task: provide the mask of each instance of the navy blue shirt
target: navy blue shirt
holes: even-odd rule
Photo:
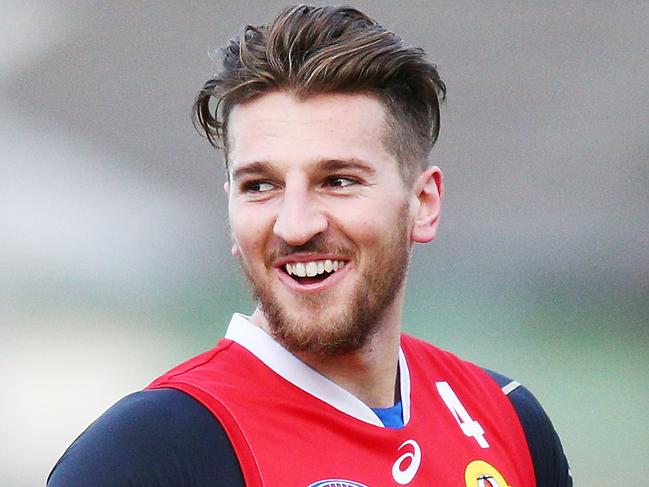
[[[86,429],[66,451],[51,472],[47,483],[48,487],[203,487],[236,487],[245,485],[235,453],[221,425],[203,405],[187,394],[173,389],[140,391],[123,398]],[[517,387],[509,396],[523,426],[533,461],[538,487],[572,487],[572,480],[568,473],[568,466],[559,438],[548,417],[532,394],[523,387]],[[501,387],[512,381],[501,374],[487,371]]]

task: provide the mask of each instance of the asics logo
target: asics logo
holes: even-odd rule
[[[421,463],[421,448],[415,440],[407,440],[401,444],[397,451],[402,451],[400,450],[408,448],[394,463],[392,469],[392,475],[394,480],[401,485],[405,485],[411,482],[415,476]]]

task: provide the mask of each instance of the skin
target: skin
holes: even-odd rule
[[[412,244],[433,241],[438,227],[443,189],[441,171],[436,167],[429,167],[409,186],[403,182],[395,156],[385,147],[386,111],[374,96],[357,94],[325,94],[299,101],[289,93],[280,91],[267,94],[234,108],[229,117],[229,181],[226,186],[234,252],[262,302],[271,302],[281,316],[290,339],[284,339],[277,331],[277,315],[270,312],[271,306],[258,306],[252,316],[253,323],[272,334],[301,360],[372,407],[387,407],[394,404],[397,385],[398,354],[406,269]],[[344,260],[344,268],[317,285],[302,285],[284,273],[284,263],[326,259]],[[350,346],[319,348],[319,342],[334,341],[354,327],[354,311],[359,309],[362,317],[371,316],[361,341]]]

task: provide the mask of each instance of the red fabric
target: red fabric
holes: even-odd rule
[[[157,379],[148,388],[176,388],[191,395],[207,407],[220,422],[231,440],[248,486],[309,486],[323,479],[343,479],[374,487],[399,485],[393,477],[393,466],[403,454],[413,452],[412,445],[399,446],[412,439],[420,446],[421,464],[408,486],[479,486],[478,478],[464,480],[468,463],[481,460],[496,468],[510,487],[535,487],[533,467],[524,434],[512,405],[494,381],[480,368],[419,340],[403,335],[402,346],[409,368],[411,380],[411,414],[409,423],[400,430],[377,427],[345,414],[283,379],[242,346],[224,338],[214,349],[187,361]],[[465,436],[453,415],[440,396],[435,385],[439,381],[447,381],[473,420],[477,420],[484,430],[490,448],[481,448],[475,438]],[[406,470],[411,460],[405,458],[398,466]]]

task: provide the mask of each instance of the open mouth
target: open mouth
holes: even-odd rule
[[[304,262],[287,263],[283,267],[284,271],[293,279],[301,285],[315,284],[325,280],[345,266],[345,261],[325,259],[327,260],[319,260]]]

